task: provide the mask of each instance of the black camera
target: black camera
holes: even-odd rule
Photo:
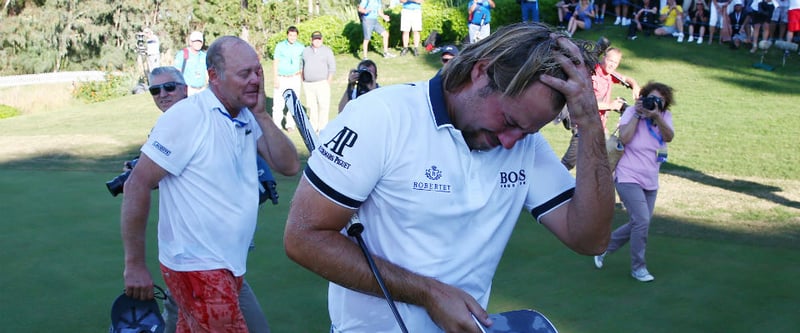
[[[374,81],[373,75],[368,69],[364,68],[360,68],[356,70],[358,73],[358,77],[356,85],[356,93],[355,97],[358,97],[370,91],[369,87]]]
[[[647,96],[643,98],[642,99],[642,105],[645,109],[650,110],[656,110],[656,106],[658,111],[662,111],[663,109],[663,101],[660,97],[654,96]]]
[[[125,162],[125,165],[128,169],[116,177],[106,183],[106,186],[112,196],[116,197],[118,194],[123,193],[123,188],[125,182],[129,176],[132,170],[138,162],[138,158],[133,159],[133,160]]]
[[[138,32],[140,33],[136,33],[136,50],[138,53],[145,54],[147,49],[146,45],[145,34],[144,32]]]

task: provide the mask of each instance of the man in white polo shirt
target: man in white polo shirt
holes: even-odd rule
[[[283,242],[290,258],[330,281],[328,296],[332,332],[397,332],[401,331],[357,245],[342,232],[355,212],[364,226],[363,235],[409,332],[479,332],[475,319],[490,326],[486,311],[496,267],[523,208],[570,249],[585,255],[601,253],[607,246],[614,206],[614,192],[605,150],[605,140],[589,73],[596,61],[568,38],[544,24],[509,24],[485,39],[466,47],[431,80],[382,88],[349,102],[344,111],[321,132],[319,145],[310,158],[292,202]],[[582,129],[575,181],[538,130],[554,119],[565,104]]]
[[[121,224],[125,261],[124,277],[126,294],[137,299],[153,299],[153,282],[145,260],[145,231],[148,219],[152,188],[159,187],[158,248],[162,276],[179,308],[178,331],[243,332],[248,331],[237,300],[242,284],[248,250],[255,228],[259,198],[256,152],[260,154],[275,171],[291,176],[300,170],[296,149],[290,139],[277,128],[266,111],[264,89],[263,70],[255,50],[246,42],[237,37],[225,36],[216,40],[208,50],[210,88],[178,102],[160,117],[143,147],[139,160],[126,182],[121,215]]]

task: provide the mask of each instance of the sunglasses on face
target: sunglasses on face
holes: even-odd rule
[[[449,62],[452,58],[441,58],[442,63],[445,64]]]
[[[155,96],[160,94],[162,88],[168,93],[175,91],[177,87],[182,84],[175,82],[169,82],[161,84],[149,86],[149,89],[150,93]]]

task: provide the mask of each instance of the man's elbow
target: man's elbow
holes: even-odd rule
[[[589,236],[582,240],[578,246],[572,247],[573,251],[579,254],[584,255],[599,255],[606,251],[608,244],[610,240],[610,227],[608,232],[603,232],[594,234]]]
[[[292,164],[282,174],[286,176],[293,176],[297,175],[300,171],[301,170],[299,161],[295,160],[294,160]]]
[[[302,235],[302,231],[298,228],[291,221],[287,221],[287,223],[283,239],[285,253],[289,259],[300,265],[305,266],[306,258],[309,254],[307,248],[303,242],[306,237]]]

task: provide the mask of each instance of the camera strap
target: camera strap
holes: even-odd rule
[[[184,60],[181,67],[181,73],[184,73],[189,54],[188,48],[184,48],[183,51],[183,58]]]
[[[652,119],[646,119],[646,123],[650,134],[657,140],[662,148],[665,144],[665,143],[662,136],[653,129],[656,127]]]

